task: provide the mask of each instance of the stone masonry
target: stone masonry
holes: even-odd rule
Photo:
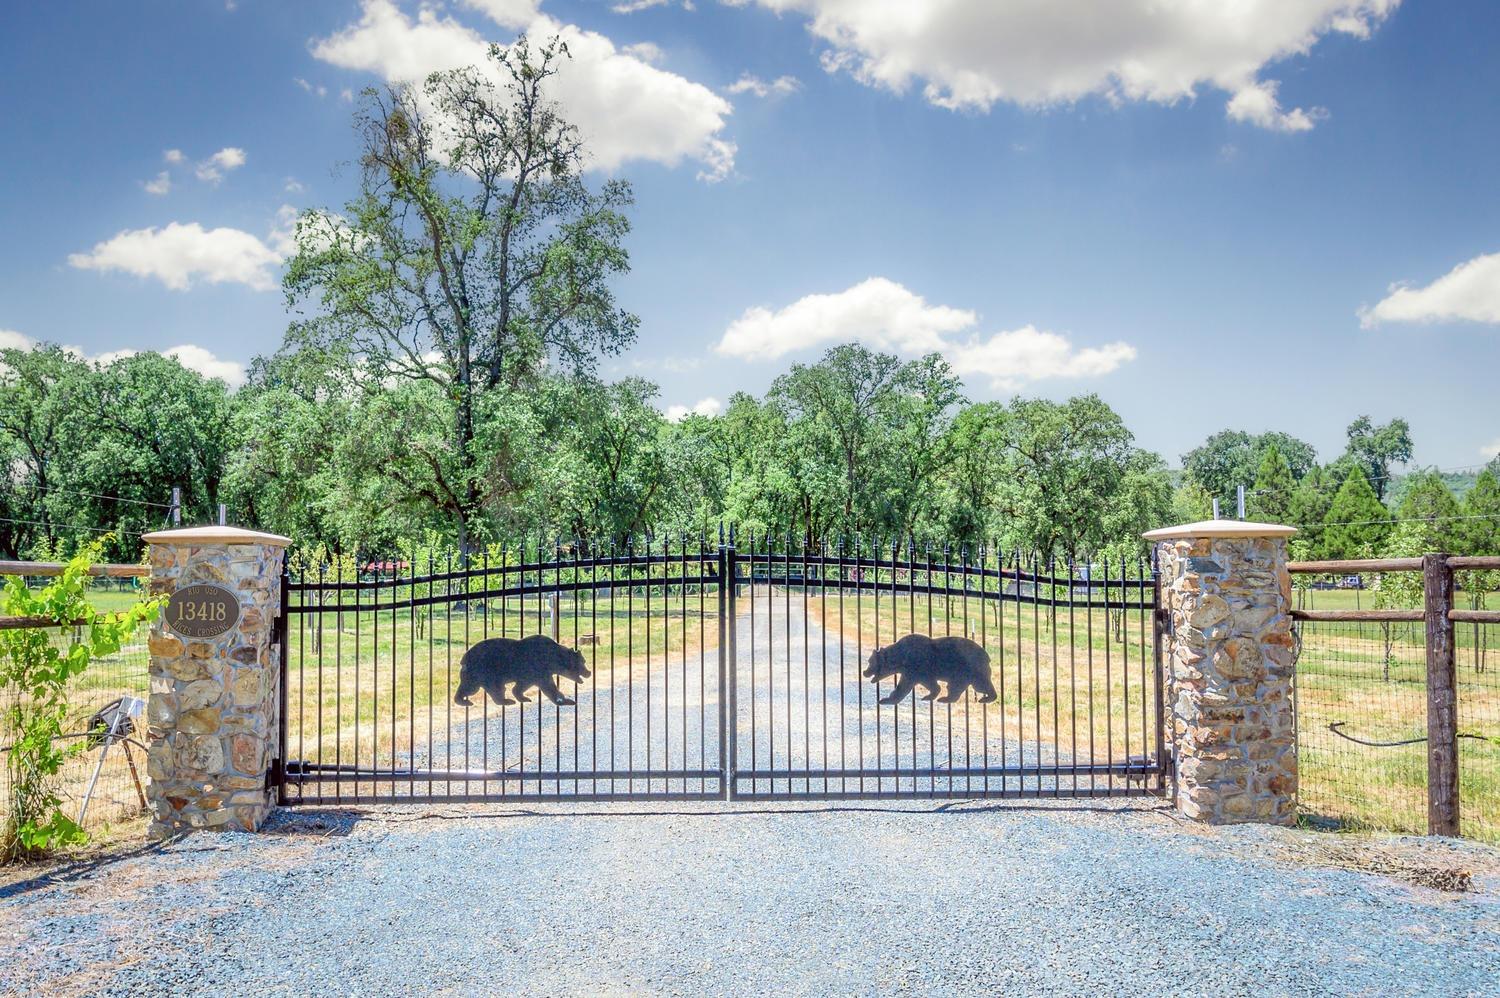
[[[235,627],[219,637],[199,640],[175,634],[161,614],[150,633],[150,689],[147,712],[149,798],[153,819],[148,835],[155,840],[188,828],[258,829],[275,802],[275,791],[267,789],[267,774],[278,736],[280,661],[274,626],[280,610],[280,575],[287,538],[234,528],[206,527],[145,534],[151,557],[151,594],[165,596],[194,583],[220,583],[239,595],[240,618]]]
[[[1209,521],[1147,533],[1144,537],[1157,542],[1163,606],[1170,620],[1164,662],[1166,730],[1173,735],[1178,809],[1184,816],[1214,824],[1244,822],[1293,823],[1298,780],[1294,706],[1292,688],[1295,654],[1285,540],[1295,528],[1235,521]]]

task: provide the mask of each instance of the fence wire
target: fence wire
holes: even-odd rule
[[[1298,623],[1301,646],[1295,681],[1299,746],[1299,810],[1307,818],[1331,820],[1345,826],[1422,834],[1427,829],[1427,771],[1426,750],[1427,710],[1425,634],[1421,622],[1310,622]]]
[[[69,688],[67,715],[62,727],[67,736],[62,743],[72,753],[61,771],[62,811],[76,821],[88,785],[103,751],[93,740],[81,736],[89,730],[93,715],[124,695],[147,699],[149,659],[147,640],[150,625],[142,625],[132,639],[114,655],[93,660]],[[144,813],[137,783],[143,788],[147,777],[145,752],[139,744],[129,746],[129,759],[124,746],[118,743],[103,752],[103,764],[84,819],[84,828],[94,834]],[[0,685],[0,770],[0,823],[9,819],[11,779],[8,752],[18,733],[13,729],[12,712],[21,694],[14,686]],[[63,652],[76,640],[77,628],[47,628],[51,645]],[[144,743],[144,717],[134,719],[134,741]],[[132,776],[130,762],[134,761],[136,776]]]
[[[1500,624],[1455,623],[1457,709],[1460,797],[1460,828],[1462,836],[1500,843]]]
[[[1303,622],[1297,625],[1302,644],[1296,675],[1301,814],[1313,820],[1330,820],[1342,826],[1417,834],[1427,831],[1427,689],[1425,631],[1421,622]],[[1459,623],[1456,628],[1461,833],[1466,837],[1500,843],[1500,632],[1496,625]]]

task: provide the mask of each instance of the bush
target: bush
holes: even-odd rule
[[[99,616],[87,600],[88,570],[102,550],[102,541],[90,545],[66,563],[63,573],[39,591],[33,593],[18,576],[7,578],[0,606],[3,615],[42,618],[58,626],[86,621],[66,651],[54,646],[45,627],[0,630],[0,686],[12,695],[3,726],[15,736],[6,753],[9,803],[0,833],[0,863],[42,854],[54,848],[82,843],[88,837],[81,827],[62,812],[58,776],[64,761],[84,747],[80,740],[67,744],[62,739],[69,683],[95,658],[116,653],[142,622],[156,618],[161,600],[149,600],[119,612]]]

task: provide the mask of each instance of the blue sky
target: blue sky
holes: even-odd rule
[[[638,195],[622,302],[642,317],[639,344],[602,370],[659,381],[663,406],[714,406],[738,389],[761,393],[778,373],[845,338],[908,355],[939,348],[964,374],[972,399],[1099,392],[1169,462],[1219,428],[1287,429],[1334,457],[1354,415],[1409,418],[1422,465],[1469,467],[1500,448],[1500,208],[1493,175],[1500,158],[1500,9],[1479,0],[1262,0],[1233,5],[1084,0],[857,0],[458,0],[445,4],[366,0],[310,4],[155,0],[143,3],[14,5],[0,40],[0,90],[7,96],[0,252],[0,340],[64,342],[90,354],[177,347],[183,361],[223,375],[278,346],[287,320],[277,283],[288,211],[341,204],[355,188],[349,90],[464,60],[482,41],[561,31],[574,49],[564,97],[597,154],[594,175],[630,178]]]

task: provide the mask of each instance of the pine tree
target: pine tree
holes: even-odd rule
[[[1261,460],[1247,505],[1247,515],[1252,519],[1275,524],[1284,524],[1290,519],[1292,499],[1296,484],[1290,466],[1277,447],[1272,445],[1265,452]]]
[[[1460,521],[1458,533],[1458,549],[1461,553],[1471,555],[1500,555],[1500,478],[1488,468],[1479,475],[1474,487],[1466,494],[1462,509],[1464,520]]]
[[[1460,507],[1452,492],[1436,471],[1421,471],[1410,476],[1403,482],[1402,498],[1397,511],[1397,518],[1410,527],[1415,541],[1427,552],[1454,552],[1460,542],[1458,534]]]
[[[1357,467],[1351,469],[1330,506],[1321,531],[1321,557],[1332,559],[1352,559],[1372,557],[1381,551],[1390,529],[1390,513],[1376,495],[1363,471]]]
[[[1304,532],[1306,542],[1314,542],[1319,531],[1318,526],[1325,521],[1333,497],[1334,479],[1325,468],[1315,467],[1299,481],[1290,499],[1287,522]]]

